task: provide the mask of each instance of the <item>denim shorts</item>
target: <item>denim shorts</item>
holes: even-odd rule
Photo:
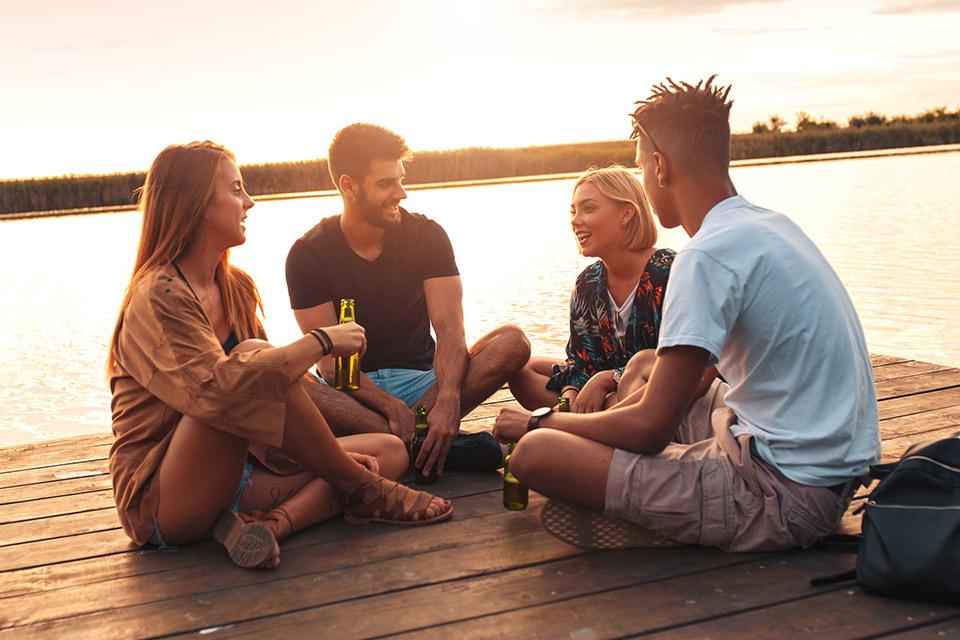
[[[385,368],[365,373],[380,389],[401,400],[409,407],[413,406],[423,395],[428,389],[436,383],[436,378],[434,370],[422,370],[398,368]],[[315,375],[316,379],[322,384],[329,385],[321,376]]]
[[[367,372],[368,378],[382,390],[403,401],[408,407],[412,407],[424,394],[431,387],[436,383],[436,376],[433,369],[425,370],[394,368],[385,368]]]
[[[234,512],[239,511],[239,505],[243,491],[250,482],[250,478],[253,468],[253,463],[248,459],[245,464],[240,482],[231,505],[231,508]],[[147,543],[155,545],[162,550],[175,550],[177,546],[168,544],[165,540],[160,530],[156,513],[154,519],[154,531]]]

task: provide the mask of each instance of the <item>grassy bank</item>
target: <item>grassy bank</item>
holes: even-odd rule
[[[591,166],[618,163],[632,166],[634,147],[631,141],[602,142],[504,149],[480,148],[417,152],[407,171],[407,183],[412,184],[433,183],[573,172],[581,171]],[[845,128],[818,122],[791,132],[766,130],[734,135],[730,146],[733,160],[960,143],[960,110],[954,113],[939,110],[940,118],[906,120],[902,118],[875,124],[852,124]],[[144,182],[144,172],[0,181],[0,215],[12,213],[126,205],[131,203],[133,191]],[[242,171],[252,196],[333,189],[325,159],[243,166]]]

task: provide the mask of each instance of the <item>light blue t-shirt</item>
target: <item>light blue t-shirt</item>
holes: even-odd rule
[[[707,214],[698,232],[675,258],[667,289],[658,349],[688,344],[706,349],[730,387],[725,401],[738,417],[733,434],[749,433],[755,438],[759,455],[795,482],[815,486],[831,486],[865,474],[869,465],[881,459],[876,395],[869,356],[860,322],[845,288],[821,252],[794,222],[784,215],[752,205],[739,195],[719,202]]]

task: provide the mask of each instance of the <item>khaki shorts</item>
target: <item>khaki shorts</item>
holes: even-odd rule
[[[795,547],[809,547],[836,528],[860,482],[853,480],[838,487],[813,487],[791,481],[755,453],[751,454],[750,435],[733,436],[729,428],[737,419],[723,400],[729,386],[717,380],[703,397],[693,403],[678,430],[676,440],[657,455],[646,456],[616,449],[608,473],[605,500],[605,513],[626,519],[681,543],[714,546],[733,552],[772,550]]]

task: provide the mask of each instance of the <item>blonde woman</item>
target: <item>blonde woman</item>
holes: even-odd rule
[[[570,398],[573,412],[585,413],[599,411],[614,403],[620,374],[630,358],[639,351],[656,348],[663,304],[669,273],[675,254],[671,249],[656,249],[657,229],[639,182],[633,174],[622,166],[589,169],[575,182],[570,211],[570,222],[582,255],[599,258],[578,275],[570,303],[570,336],[566,347],[567,360],[561,364],[548,357],[534,356],[510,383],[510,389],[526,409],[556,405],[558,396]]]
[[[318,359],[365,350],[364,330],[354,323],[318,328],[285,347],[268,345],[256,310],[263,308],[253,279],[229,263],[229,248],[244,243],[246,211],[255,204],[246,192],[233,154],[210,141],[167,147],[153,162],[140,195],[143,222],[137,258],[111,343],[109,366],[115,440],[110,453],[110,467],[120,520],[128,536],[138,544],[177,545],[213,536],[225,546],[233,562],[244,567],[270,567],[279,563],[279,540],[290,533],[343,512],[348,521],[423,524],[449,519],[454,509],[449,502],[393,482],[406,469],[408,456],[400,439],[388,434],[357,435],[337,440],[298,380]]]

